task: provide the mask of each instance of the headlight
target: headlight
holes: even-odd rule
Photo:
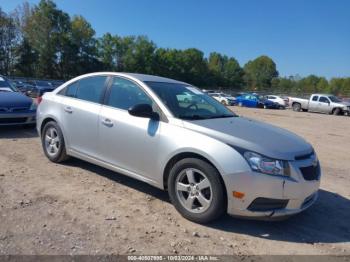
[[[267,158],[256,153],[247,151],[243,155],[245,159],[246,159],[253,171],[255,171],[266,174],[271,175],[289,176],[289,169],[288,164],[286,161]]]
[[[37,109],[37,104],[33,99],[33,101],[29,110],[33,111]]]

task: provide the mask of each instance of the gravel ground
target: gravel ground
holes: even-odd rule
[[[323,173],[319,201],[306,212],[281,222],[268,222],[243,220],[226,216],[214,223],[207,225],[199,225],[186,220],[180,216],[169,202],[167,193],[135,180],[76,159],[72,159],[61,165],[53,164],[46,159],[42,151],[39,139],[34,128],[0,128],[0,254],[217,254],[236,254],[244,256],[258,254],[350,254],[350,151],[350,118],[342,116],[335,116],[307,113],[298,113],[287,110],[276,111],[240,108],[232,109],[242,116],[258,119],[290,130],[302,136],[314,145],[322,165]]]

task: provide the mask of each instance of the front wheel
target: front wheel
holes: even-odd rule
[[[179,213],[184,217],[192,221],[199,223],[208,223],[220,217],[225,212],[226,206],[226,199],[224,187],[221,181],[219,172],[211,165],[202,160],[194,158],[187,158],[180,161],[174,165],[170,172],[168,182],[168,190],[171,201]]]
[[[335,108],[333,111],[333,115],[339,115],[341,113],[341,109],[339,108]]]

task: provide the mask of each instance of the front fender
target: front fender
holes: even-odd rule
[[[232,147],[218,140],[203,134],[182,127],[170,125],[164,125],[164,129],[162,126],[161,139],[165,142],[160,144],[162,144],[161,153],[164,157],[160,160],[159,165],[160,169],[158,174],[161,174],[162,178],[159,182],[163,183],[163,176],[165,168],[170,160],[177,155],[184,153],[192,153],[197,154],[203,157],[213,164],[222,176],[232,175],[233,174],[248,171],[251,169],[243,156]]]

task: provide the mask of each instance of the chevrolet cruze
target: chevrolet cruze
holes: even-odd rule
[[[316,200],[320,182],[320,165],[313,147],[300,137],[286,130],[264,123],[237,115],[215,100],[190,84],[161,77],[138,74],[105,72],[83,75],[66,82],[54,91],[44,95],[37,111],[37,129],[40,135],[45,155],[53,162],[62,162],[70,156],[78,158],[145,182],[168,191],[171,201],[177,210],[186,218],[199,223],[205,223],[216,219],[225,212],[235,216],[268,219],[280,219],[300,212],[311,206]],[[189,94],[194,98],[186,101],[182,97]]]

